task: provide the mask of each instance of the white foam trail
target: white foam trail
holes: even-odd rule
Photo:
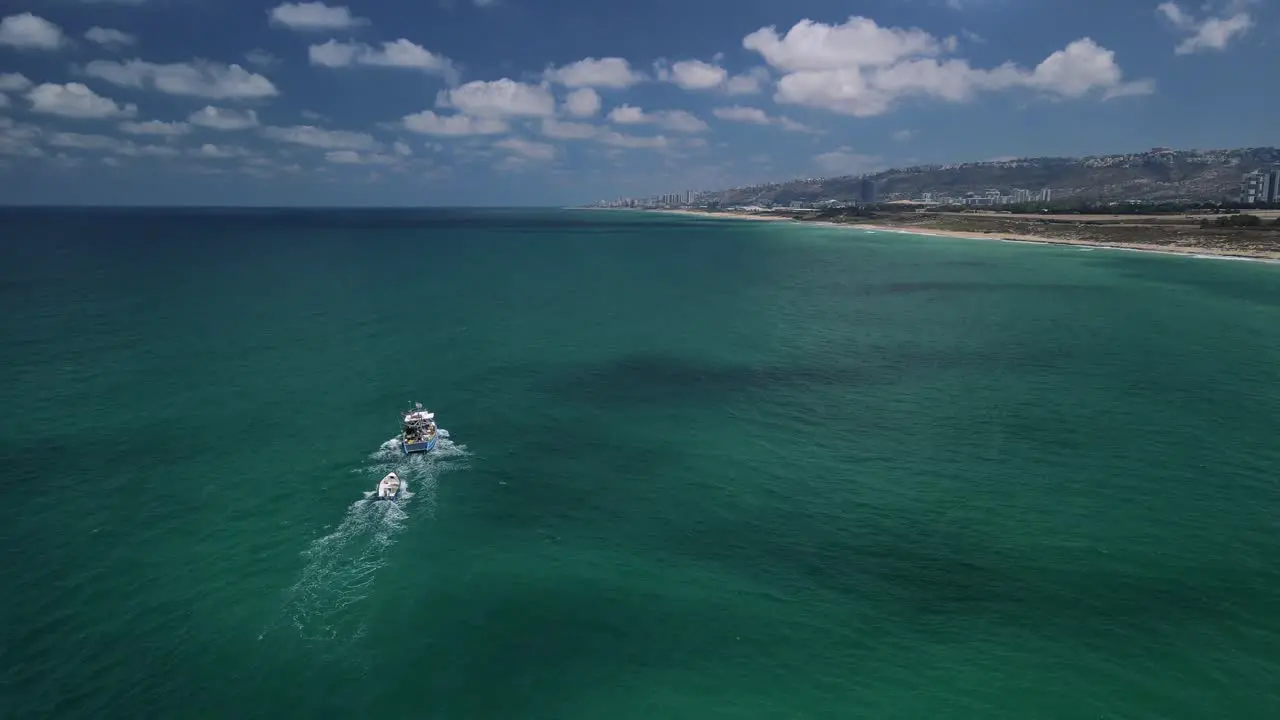
[[[420,495],[429,517],[434,517],[437,481],[440,473],[457,465],[457,459],[467,456],[465,447],[451,442],[445,429],[439,429],[439,439],[434,452],[404,457],[397,437],[385,442],[369,456],[371,463],[352,472],[367,478],[367,484],[359,490],[363,497],[350,505],[342,522],[330,533],[312,542],[303,554],[307,561],[300,578],[289,590],[284,610],[272,627],[286,618],[304,639],[323,641],[359,637],[365,631],[364,616],[351,608],[369,596],[377,573],[387,562],[386,553],[410,516],[407,511],[411,500]],[[393,502],[373,500],[377,481],[393,469],[403,481],[400,496]]]

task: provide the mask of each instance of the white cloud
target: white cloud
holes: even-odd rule
[[[1194,20],[1182,10],[1179,6],[1172,2],[1164,2],[1157,6],[1156,11],[1164,15],[1171,23],[1180,28],[1189,28],[1195,25]]]
[[[27,95],[33,112],[80,119],[100,119],[133,117],[137,112],[137,106],[133,104],[118,105],[114,100],[98,95],[85,85],[78,83],[68,83],[64,85],[49,83],[44,83],[30,90]]]
[[[1228,6],[1225,13],[1219,16],[1208,16],[1198,21],[1172,2],[1164,2],[1157,7],[1157,11],[1178,29],[1190,34],[1175,49],[1175,53],[1181,55],[1194,53],[1207,50],[1224,50],[1234,38],[1244,34],[1254,26],[1252,15],[1243,9],[1249,4],[1245,2],[1235,2]]]
[[[564,103],[565,111],[570,115],[576,117],[588,117],[593,116],[600,111],[602,104],[601,96],[594,90],[590,88],[580,88],[569,93]]]
[[[809,126],[784,116],[774,117],[774,123],[786,131],[814,134],[823,134],[823,131],[817,130]]]
[[[20,123],[8,117],[0,116],[0,132],[9,136],[21,136],[29,139],[39,136],[40,130],[37,126],[26,123]]]
[[[56,50],[67,44],[68,40],[59,26],[29,12],[4,17],[0,22],[0,46],[6,46],[22,50]]]
[[[674,63],[670,69],[670,81],[683,89],[690,90],[701,90],[715,88],[726,82],[728,78],[728,72],[719,66],[698,60],[687,60]]]
[[[1106,98],[1149,94],[1155,90],[1151,80],[1143,80],[1126,82],[1122,80],[1122,73],[1114,58],[1114,52],[1103,48],[1090,39],[1085,38],[1070,43],[1065,49],[1053,52],[1030,73],[1017,73],[1014,85],[1022,85],[1068,98],[1082,97],[1094,90],[1102,90]]]
[[[396,154],[404,157],[413,156],[413,151],[409,145],[401,141],[395,141],[392,147]]]
[[[137,40],[136,36],[118,30],[94,26],[84,33],[84,37],[90,41],[106,47],[117,48],[136,44]]]
[[[541,126],[541,133],[548,137],[559,139],[590,139],[596,137],[600,131],[600,127],[587,123],[560,121],[553,118],[543,118]]]
[[[22,91],[31,86],[31,81],[23,75],[19,73],[4,73],[0,75],[0,91]]]
[[[607,128],[587,123],[562,121],[551,118],[544,118],[541,122],[541,133],[546,137],[564,140],[590,140],[614,148],[664,150],[672,145],[668,138],[661,136],[638,136],[621,133]],[[650,122],[650,117],[639,111],[645,122]],[[689,138],[684,142],[696,144],[697,138]],[[631,111],[625,111],[624,116],[631,115]]]
[[[730,95],[743,95],[756,94],[762,91],[764,85],[771,81],[772,77],[767,68],[757,67],[744,73],[729,78],[725,85],[725,92]]]
[[[0,155],[23,157],[39,157],[45,154],[36,144],[36,139],[40,137],[43,132],[37,126],[25,123],[18,123],[9,118],[0,116]]]
[[[215,144],[207,143],[201,146],[198,150],[193,151],[194,154],[204,158],[219,159],[227,159],[241,157],[247,157],[253,154],[244,148],[236,146],[220,146]]]
[[[140,146],[130,141],[104,135],[58,132],[48,136],[47,143],[53,147],[91,151],[106,152],[135,157],[146,156],[169,157],[179,153],[176,149],[167,146],[147,145]]]
[[[295,163],[283,165],[275,159],[253,155],[243,158],[238,170],[245,174],[262,179],[272,178],[281,173],[295,174],[302,172],[301,166]]]
[[[908,129],[903,129],[894,132],[892,135],[893,139],[900,142],[904,142],[912,139],[916,135],[915,131]]]
[[[613,131],[604,131],[599,134],[597,139],[604,144],[614,147],[633,149],[645,148],[650,149],[660,149],[668,147],[670,143],[664,136],[636,136],[624,134]]]
[[[228,100],[260,99],[277,95],[279,91],[270,80],[259,74],[249,72],[237,64],[226,65],[201,59],[186,63],[157,64],[136,59],[122,62],[95,60],[84,67],[85,74],[120,86],[138,88],[150,87],[168,94]]]
[[[509,130],[506,122],[496,118],[475,117],[463,114],[447,115],[439,115],[429,109],[403,117],[401,123],[405,129],[418,133],[439,136],[454,137],[501,134]]]
[[[745,36],[743,47],[760,53],[769,64],[784,72],[774,97],[777,102],[809,106],[860,117],[884,114],[905,98],[925,98],[964,103],[980,92],[1024,87],[1061,98],[1080,98],[1096,91],[1103,99],[1152,93],[1154,86],[1150,80],[1125,81],[1113,53],[1085,37],[1055,52],[1030,71],[1008,62],[990,70],[974,68],[962,59],[942,59],[943,55],[956,45],[948,39],[942,42],[920,29],[882,28],[868,18],[852,17],[844,25],[830,26],[803,19],[782,36],[771,26]]]
[[[178,155],[179,151],[171,146],[155,145],[146,145],[142,146],[136,146],[136,152],[132,149],[123,154],[130,155],[160,157],[172,157]]]
[[[188,122],[193,125],[211,129],[228,131],[248,129],[260,125],[256,112],[251,109],[243,111],[215,107],[210,105],[191,113],[188,118]]]
[[[120,124],[120,130],[125,133],[137,135],[148,135],[172,137],[187,134],[190,130],[190,126],[183,122],[167,122],[155,120],[138,122],[127,121]]]
[[[707,130],[709,126],[703,121],[687,111],[678,110],[659,111],[657,122],[660,126],[670,130],[687,133],[695,133]]]
[[[79,167],[83,162],[81,158],[70,156],[63,152],[59,152],[51,159],[54,163],[56,167],[63,168],[68,168]]]
[[[609,122],[621,124],[619,126],[630,126],[630,124],[637,124],[646,122],[644,111],[634,105],[619,105],[609,112]]]
[[[713,110],[713,115],[722,120],[768,126],[776,126],[788,131],[795,132],[816,133],[818,132],[803,124],[786,117],[772,117],[759,108],[737,105],[729,107],[718,107]]]
[[[911,57],[936,55],[941,49],[939,42],[931,35],[920,29],[882,28],[869,18],[853,16],[845,24],[833,26],[805,19],[797,23],[781,38],[773,26],[762,28],[744,37],[742,47],[760,53],[770,66],[787,72],[828,70],[840,68],[886,66]]]
[[[347,6],[328,6],[322,2],[304,2],[300,3],[284,3],[268,11],[269,23],[276,25],[280,25],[293,30],[304,31],[337,30],[350,29],[370,24],[368,19],[353,16]]]
[[[310,46],[308,50],[309,61],[313,65],[335,68],[357,65],[418,69],[443,75],[447,77],[456,77],[456,71],[450,59],[432,52],[406,39],[402,38],[395,41],[382,43],[381,49],[362,43],[343,43],[331,39],[324,43]]]
[[[764,85],[772,79],[767,68],[757,67],[741,74],[732,76],[717,62],[710,63],[699,60],[684,60],[668,65],[666,60],[660,59],[654,63],[655,74],[658,80],[672,83],[685,90],[696,91],[716,90],[731,95],[743,95],[759,93]],[[718,54],[714,59],[718,61],[722,56]]]
[[[508,138],[494,143],[495,147],[508,151],[529,159],[540,160],[549,160],[555,158],[555,147],[549,144],[530,141],[517,138]]]
[[[436,102],[438,106],[454,108],[466,114],[481,117],[503,117],[510,116],[543,117],[555,115],[555,100],[546,85],[531,85],[504,78],[496,81],[475,81],[438,93]]]
[[[664,128],[678,132],[691,133],[701,132],[708,129],[708,124],[686,111],[680,110],[657,111],[650,113],[644,112],[641,108],[625,104],[611,111],[608,116],[609,120],[617,124],[656,124]]]
[[[329,150],[380,150],[380,143],[367,133],[337,130],[327,130],[313,126],[300,125],[288,127],[265,127],[262,132],[265,137],[274,140]]]
[[[280,62],[279,58],[267,51],[262,49],[254,49],[243,54],[247,62],[260,67],[270,67],[275,65]]]
[[[6,94],[0,92],[0,108],[6,108],[11,106],[11,102]]]
[[[333,163],[344,164],[359,164],[361,160],[359,153],[349,150],[342,150],[338,151],[330,151],[325,154],[326,160]]]
[[[633,70],[626,59],[614,57],[600,58],[589,57],[559,68],[550,68],[544,72],[545,79],[573,88],[581,88],[585,87],[619,89],[627,88],[644,80],[645,76],[641,73]]]
[[[861,154],[856,152],[848,146],[842,146],[834,150],[814,156],[814,161],[823,171],[836,175],[854,175],[868,172],[877,169],[881,161],[879,157]]]
[[[615,108],[608,114],[608,119],[612,122],[619,124],[640,124],[648,121],[648,118],[642,109],[638,107],[625,104]]]
[[[375,165],[393,165],[400,162],[401,158],[391,155],[375,153],[360,153],[350,150],[329,151],[325,155],[326,161],[336,164]]]
[[[734,106],[715,108],[712,114],[721,119],[736,122],[740,122],[763,125],[768,125],[772,123],[772,118],[764,111],[755,107]]]

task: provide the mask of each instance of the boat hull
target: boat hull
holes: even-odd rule
[[[401,442],[402,451],[406,456],[412,454],[430,452],[436,447],[438,436],[434,436],[424,442],[413,443]]]

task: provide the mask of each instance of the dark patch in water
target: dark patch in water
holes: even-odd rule
[[[765,512],[753,522],[729,521],[719,525],[703,523],[668,537],[668,551],[720,564],[769,586],[806,585],[833,592],[858,605],[876,597],[888,611],[922,627],[935,627],[939,617],[970,617],[986,623],[1021,626],[1031,631],[1055,633],[1070,641],[1119,631],[1137,636],[1178,631],[1179,623],[1188,625],[1219,618],[1225,612],[1263,616],[1280,602],[1280,595],[1264,587],[1255,570],[1227,563],[1213,569],[1165,567],[1143,574],[1112,572],[1096,567],[1096,550],[1082,550],[1076,556],[1039,560],[1014,555],[987,542],[980,531],[951,526],[944,520],[893,513],[871,521],[864,513],[858,526],[827,526],[822,517],[796,512]],[[1151,607],[1161,607],[1158,617],[1150,612]]]
[[[997,375],[1028,368],[1038,371],[1068,364],[1070,353],[1055,347],[1017,348],[1002,349],[967,349],[869,348],[861,351],[862,362],[839,359],[845,356],[834,351],[827,354],[831,362],[802,361],[752,365],[651,353],[631,354],[549,376],[545,382],[548,393],[590,403],[635,403],[652,404],[697,402],[714,397],[779,387],[814,386],[859,386],[892,384],[918,372],[970,369]]]

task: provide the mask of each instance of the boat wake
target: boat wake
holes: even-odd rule
[[[447,431],[439,429],[440,438],[433,453],[403,457],[397,437],[389,440],[368,457],[371,462],[352,472],[369,479],[361,488],[363,497],[350,505],[341,523],[329,533],[313,541],[303,553],[306,563],[299,579],[287,592],[285,605],[279,617],[260,635],[259,639],[278,626],[289,624],[304,640],[325,641],[359,637],[365,633],[365,614],[353,607],[370,597],[377,573],[387,562],[387,552],[405,526],[411,504],[425,505],[427,516],[434,517],[437,480],[441,472],[455,467],[467,455],[465,447],[449,441]],[[378,478],[393,470],[401,478],[402,488],[398,497],[391,501],[375,499]]]

